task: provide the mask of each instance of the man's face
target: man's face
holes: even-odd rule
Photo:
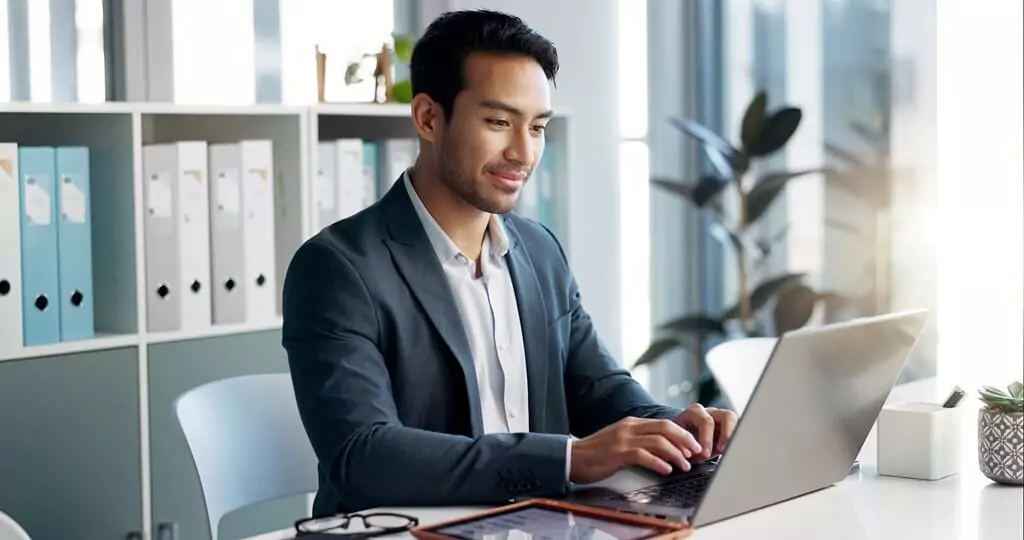
[[[441,181],[457,196],[484,212],[499,214],[512,210],[520,192],[539,162],[544,149],[546,125],[551,114],[550,85],[541,66],[529,57],[476,53],[467,57],[464,66],[465,88],[456,98],[451,119],[442,125],[435,149]]]

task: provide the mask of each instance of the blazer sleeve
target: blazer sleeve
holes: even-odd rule
[[[583,305],[578,285],[560,245],[555,237],[564,265],[564,282],[569,304],[569,318],[568,355],[564,380],[569,419],[572,433],[578,437],[585,437],[626,417],[657,418],[672,419],[682,410],[659,404],[612,355],[596,332],[591,317]]]
[[[553,434],[489,434],[474,438],[405,427],[399,419],[384,359],[377,344],[379,333],[376,310],[361,275],[336,247],[309,241],[299,249],[290,265],[283,292],[283,343],[287,353],[300,415],[321,467],[349,511],[381,506],[455,505],[500,503],[521,496],[557,496],[566,493],[566,436]]]

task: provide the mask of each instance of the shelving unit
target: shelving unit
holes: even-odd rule
[[[4,103],[0,105],[0,141],[28,145],[85,145],[90,149],[95,338],[29,347],[0,345],[0,447],[0,506],[41,537],[74,537],[84,522],[95,537],[124,538],[133,531],[154,539],[159,523],[176,522],[180,538],[202,538],[205,519],[200,503],[201,493],[185,440],[173,414],[173,400],[187,389],[218,379],[254,373],[287,372],[287,361],[280,343],[280,296],[289,262],[300,245],[318,231],[315,196],[318,141],[347,137],[367,139],[415,138],[407,105],[325,104],[306,107],[277,106],[209,107],[149,103],[69,104]],[[142,145],[183,140],[226,142],[261,138],[273,140],[277,295],[277,315],[262,322],[217,325],[194,330],[154,332],[148,331]],[[560,145],[554,196],[556,219],[552,226],[563,241],[567,240],[570,116],[560,111],[548,126],[549,145]],[[305,497],[234,516],[226,527],[244,531],[287,527],[308,504]],[[49,486],[75,484],[43,505],[40,478]],[[52,520],[55,503],[65,519]],[[55,446],[40,452],[38,445]],[[222,536],[233,535],[222,527]]]

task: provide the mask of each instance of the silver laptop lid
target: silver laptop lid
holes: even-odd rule
[[[779,339],[754,391],[727,450],[692,521],[696,527],[760,508],[830,486],[846,477],[919,337],[927,317],[927,311],[914,311],[867,318],[787,333]]]

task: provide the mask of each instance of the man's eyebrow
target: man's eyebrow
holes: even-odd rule
[[[504,111],[521,117],[526,116],[523,111],[509,104],[495,100],[485,100],[480,103],[481,107]],[[541,119],[553,117],[553,110],[548,110],[536,115],[536,119]]]

